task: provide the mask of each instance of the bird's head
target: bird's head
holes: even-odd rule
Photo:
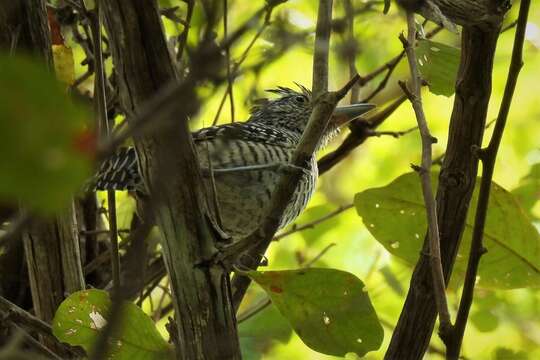
[[[251,110],[251,118],[247,121],[261,123],[279,129],[285,129],[299,136],[300,137],[306,128],[313,106],[312,95],[311,91],[301,85],[297,84],[299,91],[284,87],[280,87],[266,91],[279,95],[273,99],[261,99],[257,100]],[[336,107],[333,114],[324,137],[324,143],[335,134],[340,127],[370,110],[376,106],[369,104],[352,104],[354,105],[340,106]]]

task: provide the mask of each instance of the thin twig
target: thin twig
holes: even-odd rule
[[[107,193],[109,213],[109,229],[110,233],[111,255],[111,264],[113,284],[113,288],[115,292],[119,291],[121,286],[120,271],[120,263],[119,246],[117,226],[116,199],[114,190],[108,190]]]
[[[152,318],[157,322],[161,313],[162,307],[163,309],[163,304],[166,297],[169,296],[169,298],[173,298],[169,291],[167,291],[167,287],[169,283],[168,277],[166,280],[165,286],[159,288],[162,290],[162,293],[159,300],[158,299],[157,309],[152,312]],[[158,285],[159,287],[159,282]]]
[[[437,309],[439,315],[440,327],[442,334],[452,326],[449,314],[445,290],[445,284],[441,260],[440,249],[440,238],[439,234],[436,210],[436,204],[431,185],[432,145],[436,140],[430,133],[423,108],[421,96],[421,85],[422,81],[420,75],[417,65],[415,50],[416,34],[416,28],[414,16],[413,12],[407,12],[407,40],[402,33],[399,38],[402,42],[406,53],[411,74],[411,86],[412,90],[408,90],[407,86],[401,81],[400,85],[412,104],[417,120],[422,142],[422,157],[421,166],[416,170],[419,172],[426,209],[428,228],[428,234],[433,285]]]
[[[113,277],[113,283],[114,289],[112,299],[113,300],[107,318],[107,325],[100,333],[94,345],[89,353],[89,359],[94,360],[102,359],[108,356],[110,349],[110,338],[119,325],[121,318],[121,304],[120,263],[118,241],[115,190],[108,190],[107,194],[111,252],[111,265]],[[105,70],[103,62],[101,26],[100,12],[99,11],[100,1],[96,1],[94,11],[87,13],[90,23],[94,48],[95,75],[95,86],[94,97],[100,144],[110,137],[112,133],[108,123],[105,84]]]
[[[256,42],[270,23],[272,7],[268,9],[263,22],[237,61],[235,61],[232,68],[228,74],[228,81],[226,90],[221,100],[216,113],[212,122],[212,126],[216,125],[218,121],[225,102],[227,97],[231,90],[234,79],[238,76],[240,67],[247,58],[250,51],[253,47]]]
[[[85,353],[80,349],[62,343],[53,335],[51,326],[42,320],[29,313],[15,304],[12,303],[8,300],[0,296],[0,318],[10,322],[15,325],[23,327],[31,331],[34,331],[44,336],[52,342],[58,350],[61,350],[63,356],[70,355],[81,356]]]
[[[62,358],[52,351],[29,334],[26,331],[16,324],[12,324],[13,328],[23,334],[26,342],[28,344],[34,348],[43,355],[48,357],[47,358],[58,360],[62,360]]]
[[[187,11],[184,28],[182,32],[178,37],[178,48],[176,56],[176,61],[181,62],[184,51],[186,45],[192,17],[195,4],[195,0],[186,0],[187,6]]]
[[[94,99],[96,118],[96,123],[99,130],[99,138],[101,142],[112,133],[109,125],[107,111],[107,103],[105,87],[105,70],[103,61],[102,46],[101,23],[99,12],[99,0],[95,4],[95,9],[91,12],[87,12],[87,16],[89,20],[94,48],[95,75],[94,92]],[[110,240],[111,248],[111,265],[113,277],[114,290],[118,293],[120,286],[120,266],[117,225],[116,205],[115,190],[108,190],[107,194],[109,221]]]
[[[315,220],[305,224],[298,226],[296,224],[292,226],[290,230],[281,233],[277,235],[273,238],[275,242],[294,233],[302,231],[306,229],[312,229],[317,225],[334,217],[353,207],[354,207],[353,203],[347,205],[341,206],[335,210]]]
[[[384,136],[391,136],[395,138],[398,138],[402,136],[410,133],[418,129],[418,126],[415,126],[408,129],[401,131],[380,131],[368,130],[368,135],[371,136],[379,137]]]
[[[530,0],[521,0],[511,61],[504,93],[501,105],[493,133],[487,148],[481,150],[477,150],[482,162],[482,175],[476,212],[470,251],[464,285],[455,324],[446,343],[447,347],[447,359],[458,359],[462,341],[468,319],[470,309],[473,299],[478,268],[481,257],[486,251],[483,244],[483,235],[488,209],[490,191],[496,158],[507,120],[519,73],[523,65],[523,47],[530,4]]]
[[[351,0],[344,0],[343,4],[345,13],[345,18],[347,26],[346,49],[347,61],[349,69],[349,78],[351,78],[358,73],[356,66],[356,59],[357,49],[355,40],[354,35],[354,12],[355,10]],[[351,89],[350,98],[350,104],[354,104],[358,102],[359,96],[360,85],[358,83]]]

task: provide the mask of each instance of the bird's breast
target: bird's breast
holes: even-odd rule
[[[247,141],[230,141],[216,140],[197,144],[198,155],[203,169],[210,169],[209,160],[213,171],[213,177],[207,176],[206,184],[209,191],[215,189],[219,215],[223,230],[234,238],[241,238],[247,236],[258,228],[267,214],[272,197],[283,173],[287,171],[295,149]],[[316,161],[313,156],[308,167],[303,175],[288,204],[281,220],[280,229],[292,222],[306,206],[314,191],[318,174]]]

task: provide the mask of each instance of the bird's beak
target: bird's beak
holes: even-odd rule
[[[336,107],[332,115],[330,122],[333,126],[339,127],[359,117],[363,114],[375,108],[375,104],[363,103],[356,104]]]

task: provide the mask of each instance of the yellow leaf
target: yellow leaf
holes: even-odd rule
[[[75,75],[74,74],[74,62],[72,49],[63,45],[52,45],[54,61],[55,70],[57,78],[63,83],[69,86],[69,85],[73,84]]]

